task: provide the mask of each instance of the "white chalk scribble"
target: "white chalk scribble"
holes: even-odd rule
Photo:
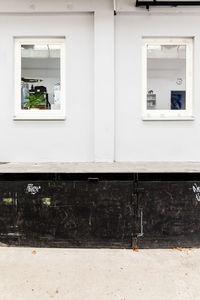
[[[36,186],[32,184],[28,184],[26,190],[26,192],[31,194],[34,195],[37,193],[38,193],[41,188],[40,186]]]
[[[192,188],[194,193],[195,193],[196,197],[196,199],[199,203],[200,201],[200,186],[199,186],[195,183]]]

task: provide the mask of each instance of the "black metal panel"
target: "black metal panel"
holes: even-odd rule
[[[138,173],[137,175],[136,173],[134,179],[135,177],[136,182],[141,181],[150,181],[148,182],[157,181],[157,182],[164,181],[193,181],[195,182],[200,180],[200,173]]]
[[[102,174],[0,174],[0,242],[8,245],[25,246],[60,247],[96,247],[129,248],[133,247],[148,248],[192,247],[200,245],[200,173],[150,173],[128,174]]]
[[[154,248],[161,247],[159,248],[184,247],[192,247],[200,246],[200,205],[198,191],[198,186],[200,186],[200,182],[184,181],[139,181],[138,184],[140,191],[138,195],[138,199],[139,207],[138,212],[141,223],[140,225],[144,234],[138,238],[138,246],[144,248]]]
[[[136,7],[141,7],[145,6],[147,10],[151,6],[174,6],[172,7],[181,6],[200,6],[200,1],[168,1],[158,1],[154,0],[148,1],[144,1],[136,0]]]
[[[87,181],[94,178],[98,179],[98,181],[106,180],[110,181],[117,180],[124,181],[135,180],[136,174],[130,173],[0,173],[0,181],[31,181],[29,182],[36,181],[61,181],[59,180],[66,181],[64,180],[70,181],[74,181],[72,180],[79,181],[85,180]]]
[[[135,212],[134,200],[136,201],[132,194],[133,188],[133,180],[127,180],[124,176],[121,180],[104,180],[103,177],[99,178],[93,175],[82,180],[74,180],[74,176],[69,180],[44,180],[0,181],[0,200],[3,208],[0,213],[0,241],[6,244],[27,246],[60,247],[113,247],[121,248],[126,247],[130,248],[132,241],[132,235],[135,230],[134,216]]]

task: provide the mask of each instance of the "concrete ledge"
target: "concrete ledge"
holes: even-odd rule
[[[0,173],[200,173],[200,162],[125,162],[103,163],[96,163],[92,162],[88,163],[68,163],[64,162],[60,163],[52,162],[47,162],[43,163],[37,162],[28,163],[28,162],[21,163],[17,162],[0,162]]]

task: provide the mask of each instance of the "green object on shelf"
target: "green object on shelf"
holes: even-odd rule
[[[31,94],[27,97],[26,96],[25,100],[29,100],[28,102],[24,103],[24,107],[27,107],[32,108],[37,107],[41,105],[45,105],[46,103],[45,99],[45,95],[43,93],[39,95]]]

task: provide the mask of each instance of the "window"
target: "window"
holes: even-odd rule
[[[15,114],[14,119],[19,120],[34,120],[50,119],[61,120],[65,118],[65,92],[64,88],[65,78],[65,38],[55,38],[51,39],[47,38],[16,38],[15,41]]]
[[[142,57],[143,61],[143,120],[189,120],[194,119],[192,113],[192,86],[193,64],[193,38],[145,38],[143,41],[143,53]]]

